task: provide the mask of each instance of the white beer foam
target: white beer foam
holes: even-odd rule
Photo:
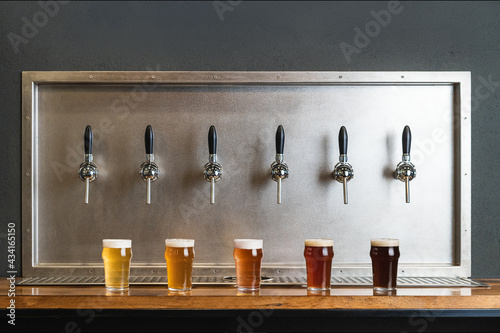
[[[104,239],[102,240],[103,244],[103,247],[110,248],[131,248],[131,242],[133,242],[129,239]]]
[[[333,243],[334,243],[332,239],[306,239],[305,242],[305,246],[314,247],[328,247],[332,246],[333,248]]]
[[[263,247],[263,240],[261,239],[234,239],[234,246],[235,248],[244,249],[262,249]]]
[[[380,238],[376,238],[378,239],[371,239],[371,245],[373,246],[384,247],[388,247],[399,246],[399,239]]]
[[[175,247],[179,248],[190,247],[194,247],[195,240],[193,239],[166,239],[165,242],[166,247]]]

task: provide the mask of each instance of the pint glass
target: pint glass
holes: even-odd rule
[[[189,291],[192,287],[192,275],[194,256],[195,255],[194,248],[194,239],[166,239],[165,242],[166,247],[165,252],[165,256],[167,268],[168,289],[172,291]]]
[[[380,238],[371,240],[371,247],[370,256],[372,260],[373,282],[374,292],[382,292],[395,291],[397,287],[397,280],[398,260],[400,256],[399,247],[399,239],[394,239]]]
[[[263,248],[263,240],[259,239],[234,239],[234,250],[233,255],[235,260],[236,272],[236,283],[238,290],[243,291],[259,290],[261,277],[261,263],[263,255],[262,246]]]
[[[131,240],[121,239],[103,239],[103,248],[102,257],[104,262],[105,282],[106,289],[110,291],[124,291],[129,289],[130,262],[132,257]]]
[[[305,245],[304,256],[306,261],[307,281],[307,289],[313,291],[321,291],[330,290],[331,284],[331,272],[332,260],[334,255],[333,250],[333,240],[329,239],[305,239]]]

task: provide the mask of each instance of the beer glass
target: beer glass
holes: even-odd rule
[[[305,239],[305,245],[304,256],[306,261],[307,281],[307,289],[313,291],[321,291],[330,290],[331,284],[331,272],[332,260],[334,255],[333,248],[333,240],[329,239]]]
[[[168,289],[172,291],[188,291],[192,289],[192,277],[193,263],[195,254],[194,249],[194,239],[166,239],[165,242],[166,249],[165,250],[165,256],[167,268]]]
[[[233,255],[235,260],[236,272],[236,283],[238,291],[251,291],[260,289],[261,273],[261,263],[263,255],[263,240],[259,239],[234,239],[234,250]]]
[[[110,291],[124,291],[129,289],[130,262],[132,257],[131,240],[127,239],[103,239],[103,248],[102,257],[104,262],[105,282],[106,289]]]
[[[397,287],[397,280],[398,260],[400,256],[399,247],[399,239],[378,238],[378,239],[371,239],[371,247],[370,256],[372,260],[373,282],[373,287],[375,292],[385,293],[386,292],[395,291]]]

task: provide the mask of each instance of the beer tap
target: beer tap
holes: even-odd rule
[[[84,139],[84,145],[85,153],[84,157],[85,161],[80,165],[79,170],[79,176],[81,180],[85,182],[85,204],[88,204],[89,200],[89,183],[95,180],[98,174],[96,165],[93,161],[92,149],[93,143],[93,135],[92,130],[90,125],[88,125],[85,130]]]
[[[159,170],[158,166],[154,161],[154,153],[153,149],[154,135],[151,125],[148,125],[145,132],[145,142],[146,158],[146,162],[142,163],[140,170],[140,174],[143,180],[147,182],[147,194],[146,203],[151,205],[151,182],[155,181],[159,176]]]
[[[215,182],[219,181],[222,177],[223,172],[222,167],[217,161],[217,133],[215,128],[216,127],[212,125],[209,130],[208,136],[209,156],[209,162],[205,164],[203,174],[205,179],[211,183],[210,202],[213,205],[215,201]]]
[[[281,191],[282,181],[289,177],[289,170],[287,164],[283,161],[283,157],[285,137],[285,133],[282,125],[279,125],[276,134],[276,152],[275,161],[272,163],[270,173],[272,179],[277,182],[277,203],[281,205]]]
[[[348,139],[348,135],[345,127],[342,126],[339,132],[339,149],[340,153],[339,162],[335,165],[332,177],[339,182],[343,184],[343,190],[344,204],[348,204],[348,195],[347,182],[351,180],[354,176],[354,172],[352,167],[348,162],[347,153]]]
[[[396,170],[394,174],[395,178],[405,183],[406,203],[410,203],[410,191],[409,182],[415,178],[417,173],[414,165],[410,161],[411,136],[411,132],[409,126],[405,126],[402,137],[403,151],[402,161],[398,164]]]

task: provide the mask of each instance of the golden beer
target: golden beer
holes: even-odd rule
[[[166,247],[165,254],[167,269],[168,289],[174,291],[189,291],[192,287],[192,275],[193,263],[195,254],[194,249],[194,240],[190,239],[166,239],[165,242]]]
[[[112,291],[121,291],[128,290],[129,286],[130,262],[132,257],[131,240],[119,239],[103,239],[103,248],[102,257],[104,262],[105,282],[106,289]]]
[[[261,273],[261,263],[263,255],[262,246],[263,248],[263,240],[257,239],[234,239],[234,246],[235,248],[233,254],[235,260],[236,272],[236,284],[239,291],[251,291],[260,289]]]

